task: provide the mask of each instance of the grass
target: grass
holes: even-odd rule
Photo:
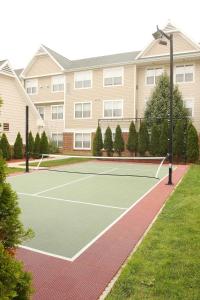
[[[106,300],[119,300],[123,299],[136,300],[200,300],[200,165],[193,165],[190,169],[181,183],[167,202],[165,207],[155,223],[136,252],[132,256],[125,267]]]
[[[59,160],[55,160],[43,161],[40,165],[40,167],[51,167],[65,165],[69,164],[73,164],[77,163],[84,162],[91,160],[92,159],[87,158],[83,158],[77,157],[78,158],[72,157],[70,158],[68,158]],[[34,162],[36,163],[30,163],[30,166],[37,166],[38,164],[38,162]]]
[[[24,172],[24,169],[20,168],[10,167],[6,167],[6,173],[9,175],[14,173],[23,172]]]

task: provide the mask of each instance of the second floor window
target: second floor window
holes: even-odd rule
[[[25,83],[25,87],[27,94],[32,95],[37,94],[38,86],[38,80],[36,79],[32,79],[30,80],[26,80]]]
[[[176,83],[193,82],[194,76],[194,66],[192,65],[178,65],[180,66],[176,66],[175,73],[175,77]]]
[[[44,106],[37,106],[37,109],[42,119],[44,120]]]
[[[63,118],[63,105],[56,105],[52,106],[52,120],[62,120]]]
[[[107,100],[105,101],[104,102],[104,110],[103,108],[104,114],[104,118],[118,118],[123,117],[123,100]]]
[[[115,68],[108,68],[103,70],[103,82],[105,87],[111,86],[115,86],[122,85],[123,79],[123,67],[119,67]]]
[[[92,86],[92,71],[85,71],[81,72],[75,72],[74,75],[74,87],[77,89],[91,88]]]
[[[83,103],[75,103],[75,118],[90,118],[91,116],[91,103],[89,102],[85,102]]]
[[[52,79],[52,91],[55,92],[60,92],[64,91],[64,76],[62,75],[58,75],[60,76],[53,76]]]
[[[157,81],[158,81],[160,77],[163,73],[163,69],[161,68],[150,68],[152,69],[147,69],[146,72],[146,84],[149,85],[155,85]]]

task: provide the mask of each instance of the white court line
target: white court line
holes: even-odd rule
[[[49,199],[59,201],[73,203],[77,204],[81,204],[95,206],[107,208],[117,209],[122,210],[126,210],[127,208],[115,206],[106,205],[94,203],[78,201],[67,199],[53,197],[31,194],[26,193],[22,193],[18,192],[19,195],[23,195],[33,197]]]
[[[83,181],[90,178],[97,176],[98,174],[93,174],[91,175],[90,175],[86,177],[82,177],[78,179],[71,181],[68,182],[64,184],[60,185],[44,190],[40,192],[38,192],[34,194],[32,194],[36,196],[49,191],[57,189],[61,187],[67,186],[78,182]],[[111,172],[117,170],[117,168],[111,168],[113,169],[109,169],[105,171],[98,173],[101,174],[105,174],[103,173]]]

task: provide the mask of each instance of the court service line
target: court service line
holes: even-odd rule
[[[29,196],[31,197],[42,198],[54,200],[59,201],[72,203],[79,204],[95,206],[107,208],[117,209],[122,210],[126,210],[127,208],[115,206],[106,205],[94,203],[78,201],[67,199],[53,197],[47,196],[38,195],[25,193],[20,193],[20,192],[17,194],[22,195]]]
[[[41,192],[33,193],[35,194],[32,194],[36,196],[46,192],[50,191],[66,186],[82,181],[86,180],[93,177],[97,176],[98,174],[92,174],[94,175],[90,175],[86,177],[82,177],[78,179],[67,182],[67,183],[56,186],[42,191]],[[113,168],[99,173],[100,174],[105,174],[103,173],[111,172],[117,170],[117,168]]]

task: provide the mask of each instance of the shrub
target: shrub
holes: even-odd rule
[[[40,158],[40,137],[39,133],[37,133],[35,138],[34,149],[34,158]]]
[[[3,133],[0,141],[0,147],[2,151],[3,158],[6,160],[10,160],[11,158],[11,148],[7,138],[5,134],[6,133]]]
[[[158,153],[162,156],[166,156],[168,152],[168,121],[166,120],[165,119],[161,125],[161,129],[159,142],[160,148],[160,153]]]
[[[52,140],[50,140],[49,143],[49,152],[50,154],[54,154],[59,153],[59,148],[57,146],[56,142]]]
[[[104,150],[106,151],[107,155],[108,156],[112,156],[113,152],[113,147],[112,132],[109,126],[108,126],[105,133],[104,142]]]
[[[187,140],[186,149],[187,161],[190,162],[194,162],[198,161],[199,157],[199,146],[198,135],[195,127],[191,124],[190,123],[187,129]]]
[[[98,125],[95,135],[94,139],[93,140],[93,155],[96,156],[101,156],[102,154],[103,145],[102,134],[100,126]]]
[[[160,154],[160,142],[159,144],[160,136],[160,130],[159,126],[154,123],[151,130],[151,138],[149,150],[150,150],[151,155],[155,156]]]
[[[28,137],[28,148],[29,156],[32,157],[34,153],[34,139],[31,131],[30,130]]]
[[[133,156],[133,152],[134,153],[136,154],[137,150],[138,138],[134,123],[133,121],[132,121],[129,128],[129,132],[127,144],[126,146],[132,156]]]
[[[19,159],[23,158],[23,145],[22,138],[19,132],[18,132],[14,145],[14,158]]]
[[[41,136],[40,143],[40,153],[43,154],[47,154],[49,150],[48,149],[48,139],[44,130]]]
[[[178,161],[182,160],[184,152],[184,145],[185,145],[184,141],[185,137],[184,132],[184,125],[183,120],[178,120],[175,127],[173,137],[173,153],[175,157]]]
[[[141,122],[139,131],[138,142],[138,150],[140,154],[140,155],[144,155],[148,150],[149,146],[149,137],[148,130],[146,124],[146,122],[142,121],[144,122]]]
[[[117,152],[120,157],[121,155],[121,154],[124,150],[124,142],[121,129],[120,125],[117,125],[115,134],[114,147],[115,152]]]

